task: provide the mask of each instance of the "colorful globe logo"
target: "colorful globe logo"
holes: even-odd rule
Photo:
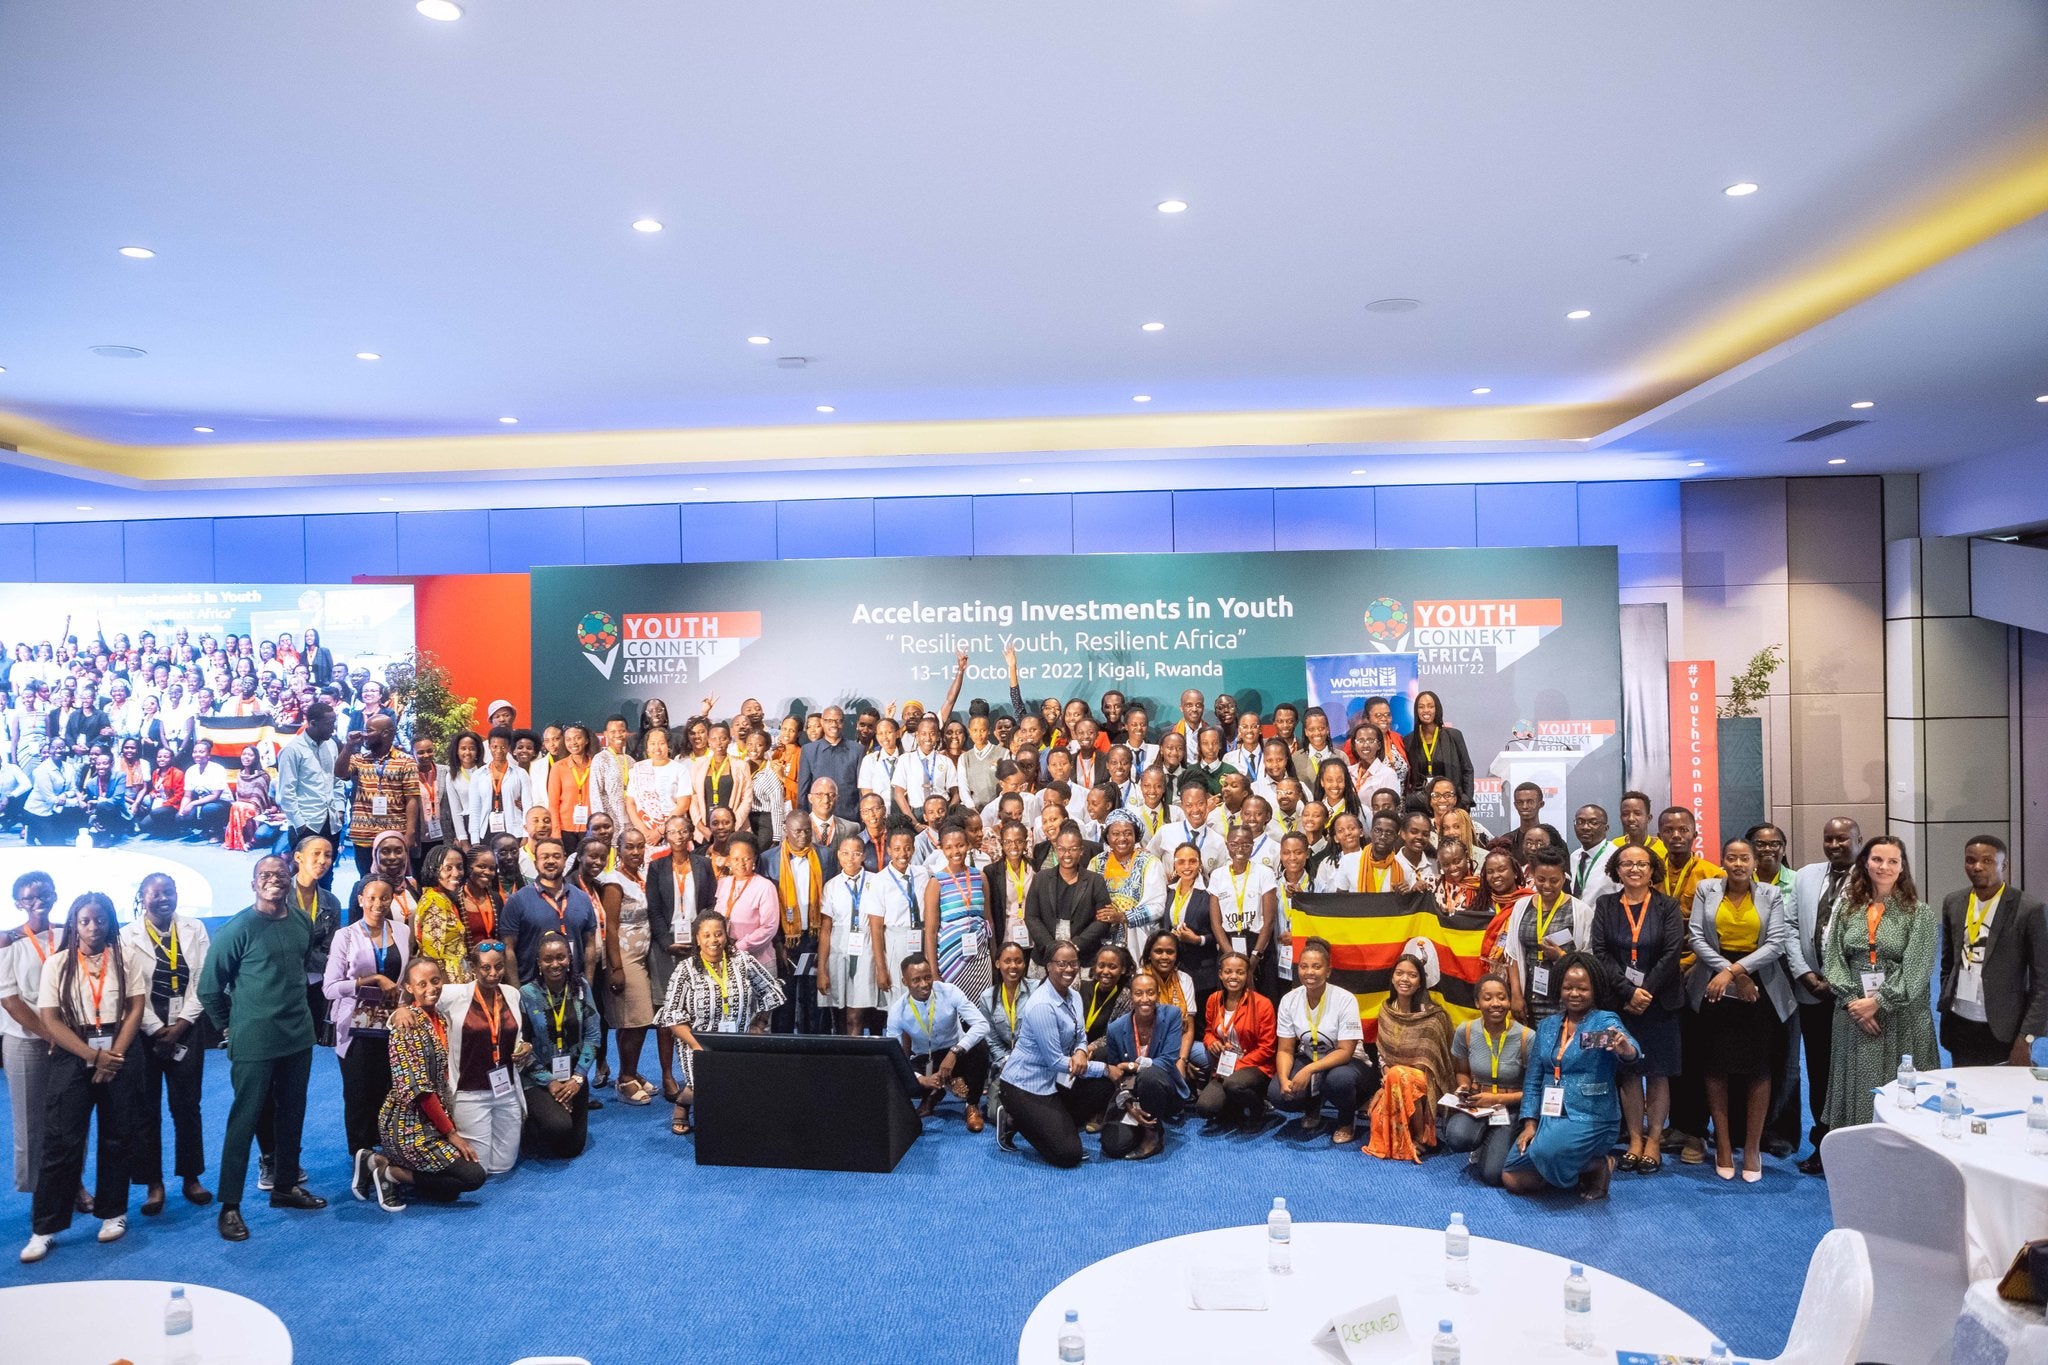
[[[592,610],[583,615],[577,627],[577,639],[581,648],[587,652],[601,654],[610,651],[619,641],[619,629],[617,620],[608,612]]]
[[[1411,619],[1407,607],[1398,600],[1383,596],[1370,603],[1364,614],[1364,624],[1367,635],[1376,643],[1392,646],[1405,638],[1410,631]]]

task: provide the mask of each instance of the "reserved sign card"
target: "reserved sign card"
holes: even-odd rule
[[[1329,1318],[1310,1340],[1312,1345],[1339,1353],[1351,1365],[1368,1365],[1409,1360],[1414,1345],[1397,1296],[1388,1296]]]

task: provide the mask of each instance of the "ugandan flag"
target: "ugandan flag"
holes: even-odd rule
[[[1332,949],[1332,986],[1352,991],[1359,1001],[1366,1041],[1376,1041],[1377,1016],[1390,991],[1392,970],[1409,941],[1421,937],[1434,945],[1441,974],[1434,991],[1456,1025],[1478,1017],[1475,986],[1485,971],[1481,945],[1492,917],[1472,911],[1444,917],[1433,894],[1423,891],[1368,893],[1304,893],[1292,899],[1289,924],[1297,958],[1307,937],[1327,939]]]

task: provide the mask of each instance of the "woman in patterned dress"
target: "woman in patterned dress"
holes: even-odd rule
[[[617,1081],[619,1097],[629,1105],[647,1105],[655,1088],[640,1076],[638,1068],[643,1041],[654,1016],[648,958],[651,947],[644,863],[647,842],[639,829],[630,827],[619,835],[616,866],[598,877],[605,956],[603,1019],[617,1033],[620,1062]],[[648,735],[657,749],[665,742],[658,730]]]
[[[451,846],[443,846],[427,860],[427,889],[421,894],[413,922],[416,955],[434,960],[441,966],[445,982],[462,983],[470,980],[468,960],[469,940],[459,905],[466,885],[466,861],[462,851]]]
[[[445,1204],[481,1187],[487,1177],[470,1144],[456,1131],[453,1118],[454,1099],[448,1064],[445,1028],[436,1006],[445,980],[438,961],[421,956],[408,962],[403,984],[407,1005],[390,1018],[391,1087],[378,1116],[382,1151],[358,1150],[354,1186],[360,1199],[373,1184],[380,1207],[391,1212],[402,1208],[395,1186],[408,1186],[421,1200]]]
[[[989,922],[985,881],[979,870],[969,865],[968,857],[972,843],[964,819],[949,816],[941,829],[939,839],[944,865],[922,888],[923,950],[927,960],[938,963],[938,979],[954,984],[972,1000],[988,988],[993,978],[987,950],[995,935]]]
[[[1087,868],[1102,875],[1112,894],[1111,908],[1125,933],[1124,942],[1134,957],[1143,952],[1151,931],[1164,918],[1168,877],[1161,860],[1140,847],[1141,827],[1136,815],[1122,807],[1108,815],[1103,828],[1104,851],[1090,861]]]
[[[703,1049],[698,1033],[766,1033],[773,1012],[786,998],[777,979],[749,954],[731,952],[726,917],[716,911],[705,911],[693,922],[693,952],[678,965],[671,979],[667,998],[655,1023],[669,1029],[679,1044],[677,1062],[681,1083],[672,1121],[672,1132],[679,1136],[690,1132],[689,1112],[694,1100],[694,1052]]]
[[[1939,918],[1919,899],[1902,842],[1893,836],[1876,836],[1861,849],[1847,887],[1829,923],[1822,967],[1839,1011],[1833,1031],[1831,1071],[1823,1121],[1830,1129],[1872,1122],[1874,1089],[1894,1077],[1902,1055],[1928,1060],[1938,1056],[1930,1005],[1930,989],[1939,938]]]

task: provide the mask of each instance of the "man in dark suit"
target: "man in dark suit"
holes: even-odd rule
[[[681,958],[690,951],[691,927],[700,914],[713,908],[716,894],[716,877],[708,858],[702,854],[674,851],[652,861],[647,867],[646,880],[650,941],[648,963],[657,1012],[666,999],[669,983]],[[671,1098],[679,1092],[674,1070],[674,1039],[667,1028],[656,1030],[664,1097]],[[672,850],[679,847],[677,837],[687,829],[687,821],[669,821]]]
[[[1084,868],[1084,842],[1071,821],[1054,842],[1056,853],[1055,870],[1034,877],[1027,892],[1026,919],[1033,958],[1042,968],[1059,941],[1072,940],[1084,965],[1092,965],[1095,954],[1109,939],[1115,925],[1096,916],[1112,904],[1111,893],[1102,875]]]
[[[808,822],[811,826],[812,844],[829,863],[842,839],[860,834],[860,825],[854,820],[844,818],[837,815],[838,783],[830,777],[820,776],[813,779],[808,796]],[[806,817],[793,809],[785,819],[785,835],[788,823],[804,821]]]
[[[794,816],[784,822],[784,840],[762,854],[758,874],[777,886],[782,915],[782,932],[777,941],[778,974],[784,990],[785,1002],[775,1010],[771,1026],[776,1033],[825,1033],[817,1002],[816,967],[824,881],[836,871],[836,861],[821,856],[812,839],[812,820]]]
[[[2025,1065],[2035,1036],[2048,1032],[2048,924],[2041,901],[2006,882],[2007,848],[1997,836],[1980,833],[1964,846],[1964,869],[1971,888],[1948,894],[1942,905],[1942,986],[1938,1007],[1942,1043],[1958,1066]]]

